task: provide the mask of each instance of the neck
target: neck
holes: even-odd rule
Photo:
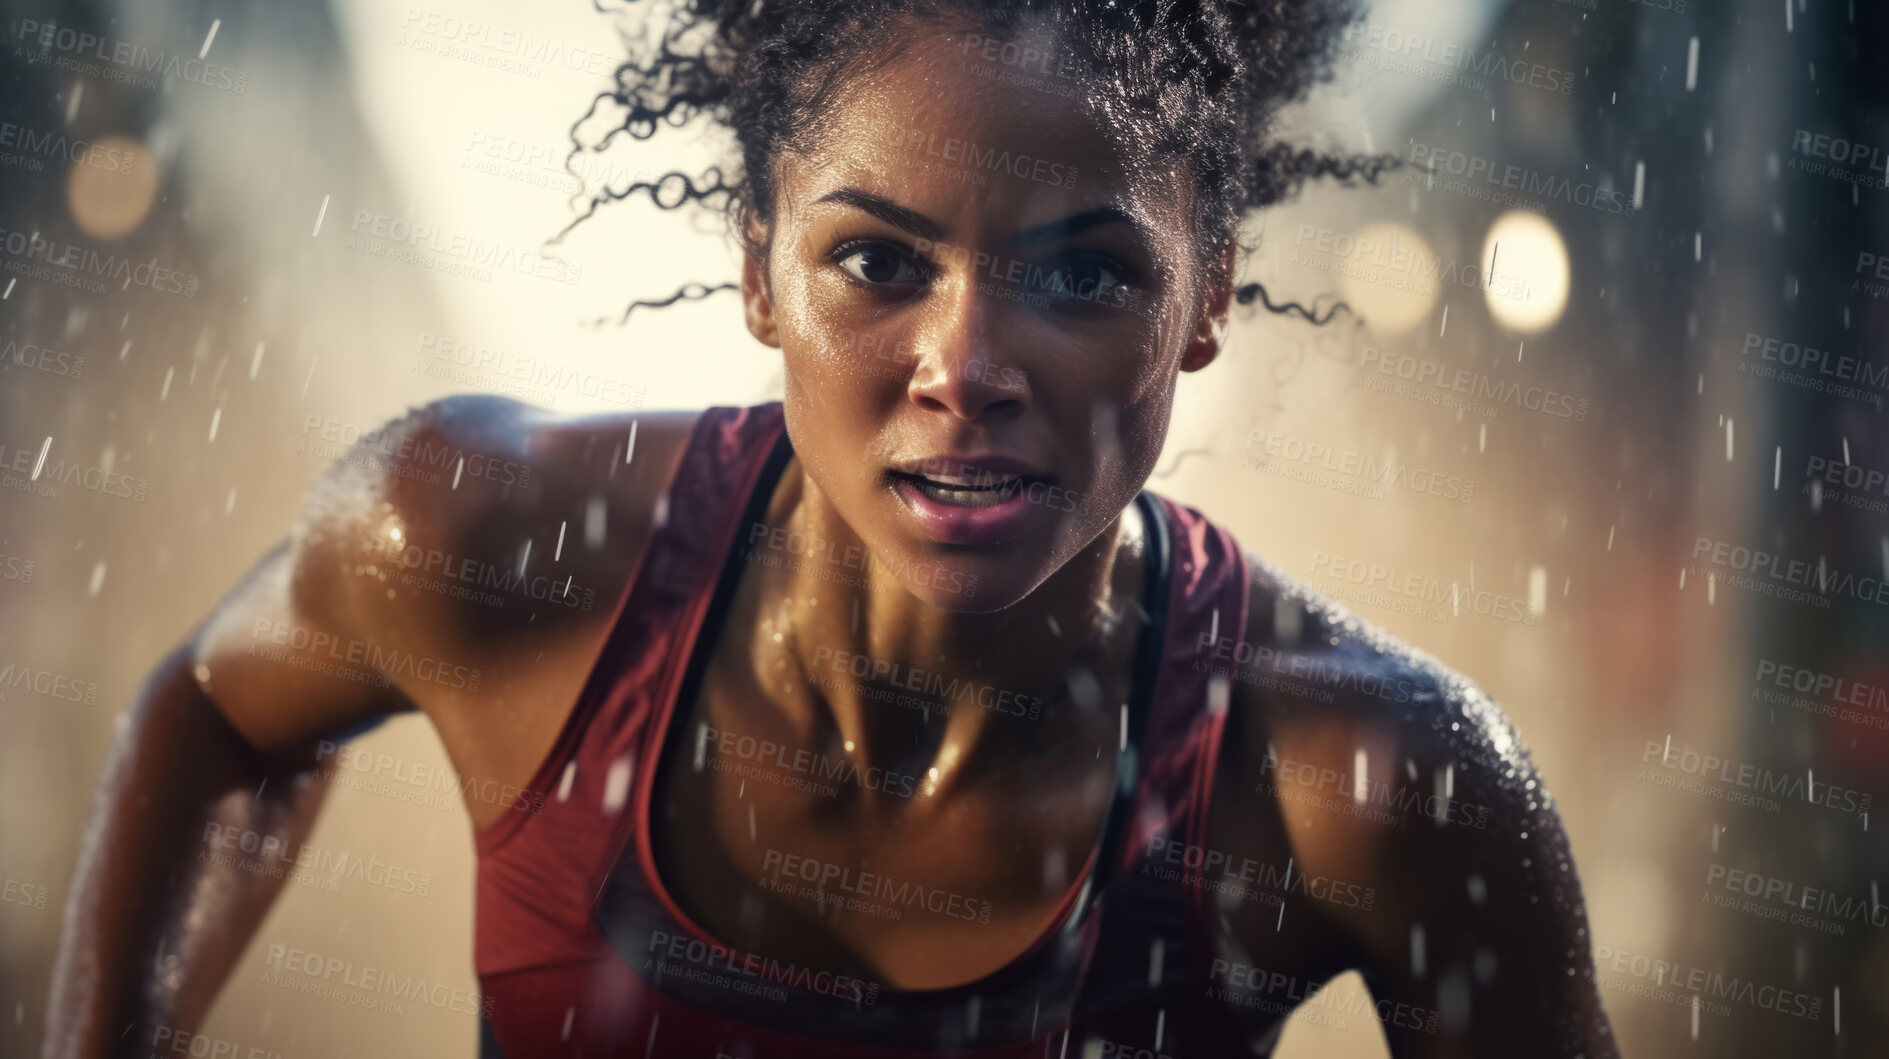
[[[864,544],[794,459],[772,501],[766,521],[804,539],[833,543],[793,564],[767,568],[753,656],[761,686],[776,691],[785,708],[805,711],[801,723],[831,730],[855,764],[896,769],[919,777],[936,796],[982,765],[998,763],[1018,753],[1043,753],[1046,732],[1071,730],[1069,712],[1097,714],[1111,726],[1131,683],[1145,555],[1140,516],[1119,515],[1099,536],[1022,600],[998,612],[968,613],[938,609],[918,599],[882,564],[872,560]]]

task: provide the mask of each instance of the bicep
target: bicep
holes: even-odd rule
[[[1532,768],[1523,761],[1512,777],[1485,774],[1460,781],[1454,798],[1472,810],[1402,832],[1390,845],[1386,867],[1403,891],[1392,904],[1394,915],[1359,932],[1368,963],[1362,970],[1381,1007],[1408,1015],[1382,1021],[1394,1054],[1400,1059],[1505,1054],[1594,1059],[1618,1054],[1597,990],[1584,900],[1566,834]]]
[[[332,615],[297,600],[294,588],[298,551],[286,540],[265,556],[238,583],[191,638],[192,667],[199,686],[224,719],[251,745],[269,755],[299,754],[321,739],[415,707],[412,701],[372,664],[372,644]]]

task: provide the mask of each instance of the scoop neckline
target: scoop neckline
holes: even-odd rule
[[[1113,781],[1114,788],[1097,841],[1083,867],[1081,877],[1064,896],[1047,928],[1013,958],[991,972],[957,985],[909,990],[878,983],[879,997],[949,997],[984,990],[1026,970],[1033,959],[1065,933],[1076,931],[1106,885],[1123,830],[1127,827],[1138,782],[1139,749],[1151,707],[1155,681],[1167,658],[1166,623],[1171,585],[1171,544],[1168,517],[1163,500],[1144,489],[1136,498],[1144,522],[1144,589],[1139,610],[1146,620],[1136,640],[1134,673]],[[746,952],[714,936],[680,906],[657,870],[649,810],[664,761],[674,762],[682,728],[675,723],[680,712],[699,694],[711,649],[719,636],[749,551],[749,543],[736,532],[716,578],[709,605],[693,623],[683,677],[662,704],[647,742],[631,805],[638,871],[646,888],[673,921],[695,939],[730,952]],[[762,518],[794,453],[783,422],[761,473],[751,487],[737,530]]]

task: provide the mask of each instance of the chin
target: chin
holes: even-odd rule
[[[989,556],[944,556],[935,558],[915,558],[903,566],[904,576],[893,575],[916,599],[936,609],[963,614],[993,613],[1015,605],[1036,589],[1047,576],[1032,576],[1034,571],[1020,570],[1017,563]]]
[[[1028,591],[998,592],[994,587],[979,583],[974,592],[960,592],[942,591],[932,587],[907,585],[907,589],[922,602],[938,610],[969,615],[993,613],[1008,608],[1027,596]]]

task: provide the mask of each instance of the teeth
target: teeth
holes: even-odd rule
[[[1007,501],[1015,495],[1015,490],[1008,488],[964,488],[948,486],[927,478],[919,478],[912,481],[913,487],[936,502],[954,506],[973,507],[993,506]]]
[[[945,486],[975,489],[1005,489],[1018,480],[1015,476],[996,478],[973,476],[956,476],[928,474],[920,476],[931,482]]]

